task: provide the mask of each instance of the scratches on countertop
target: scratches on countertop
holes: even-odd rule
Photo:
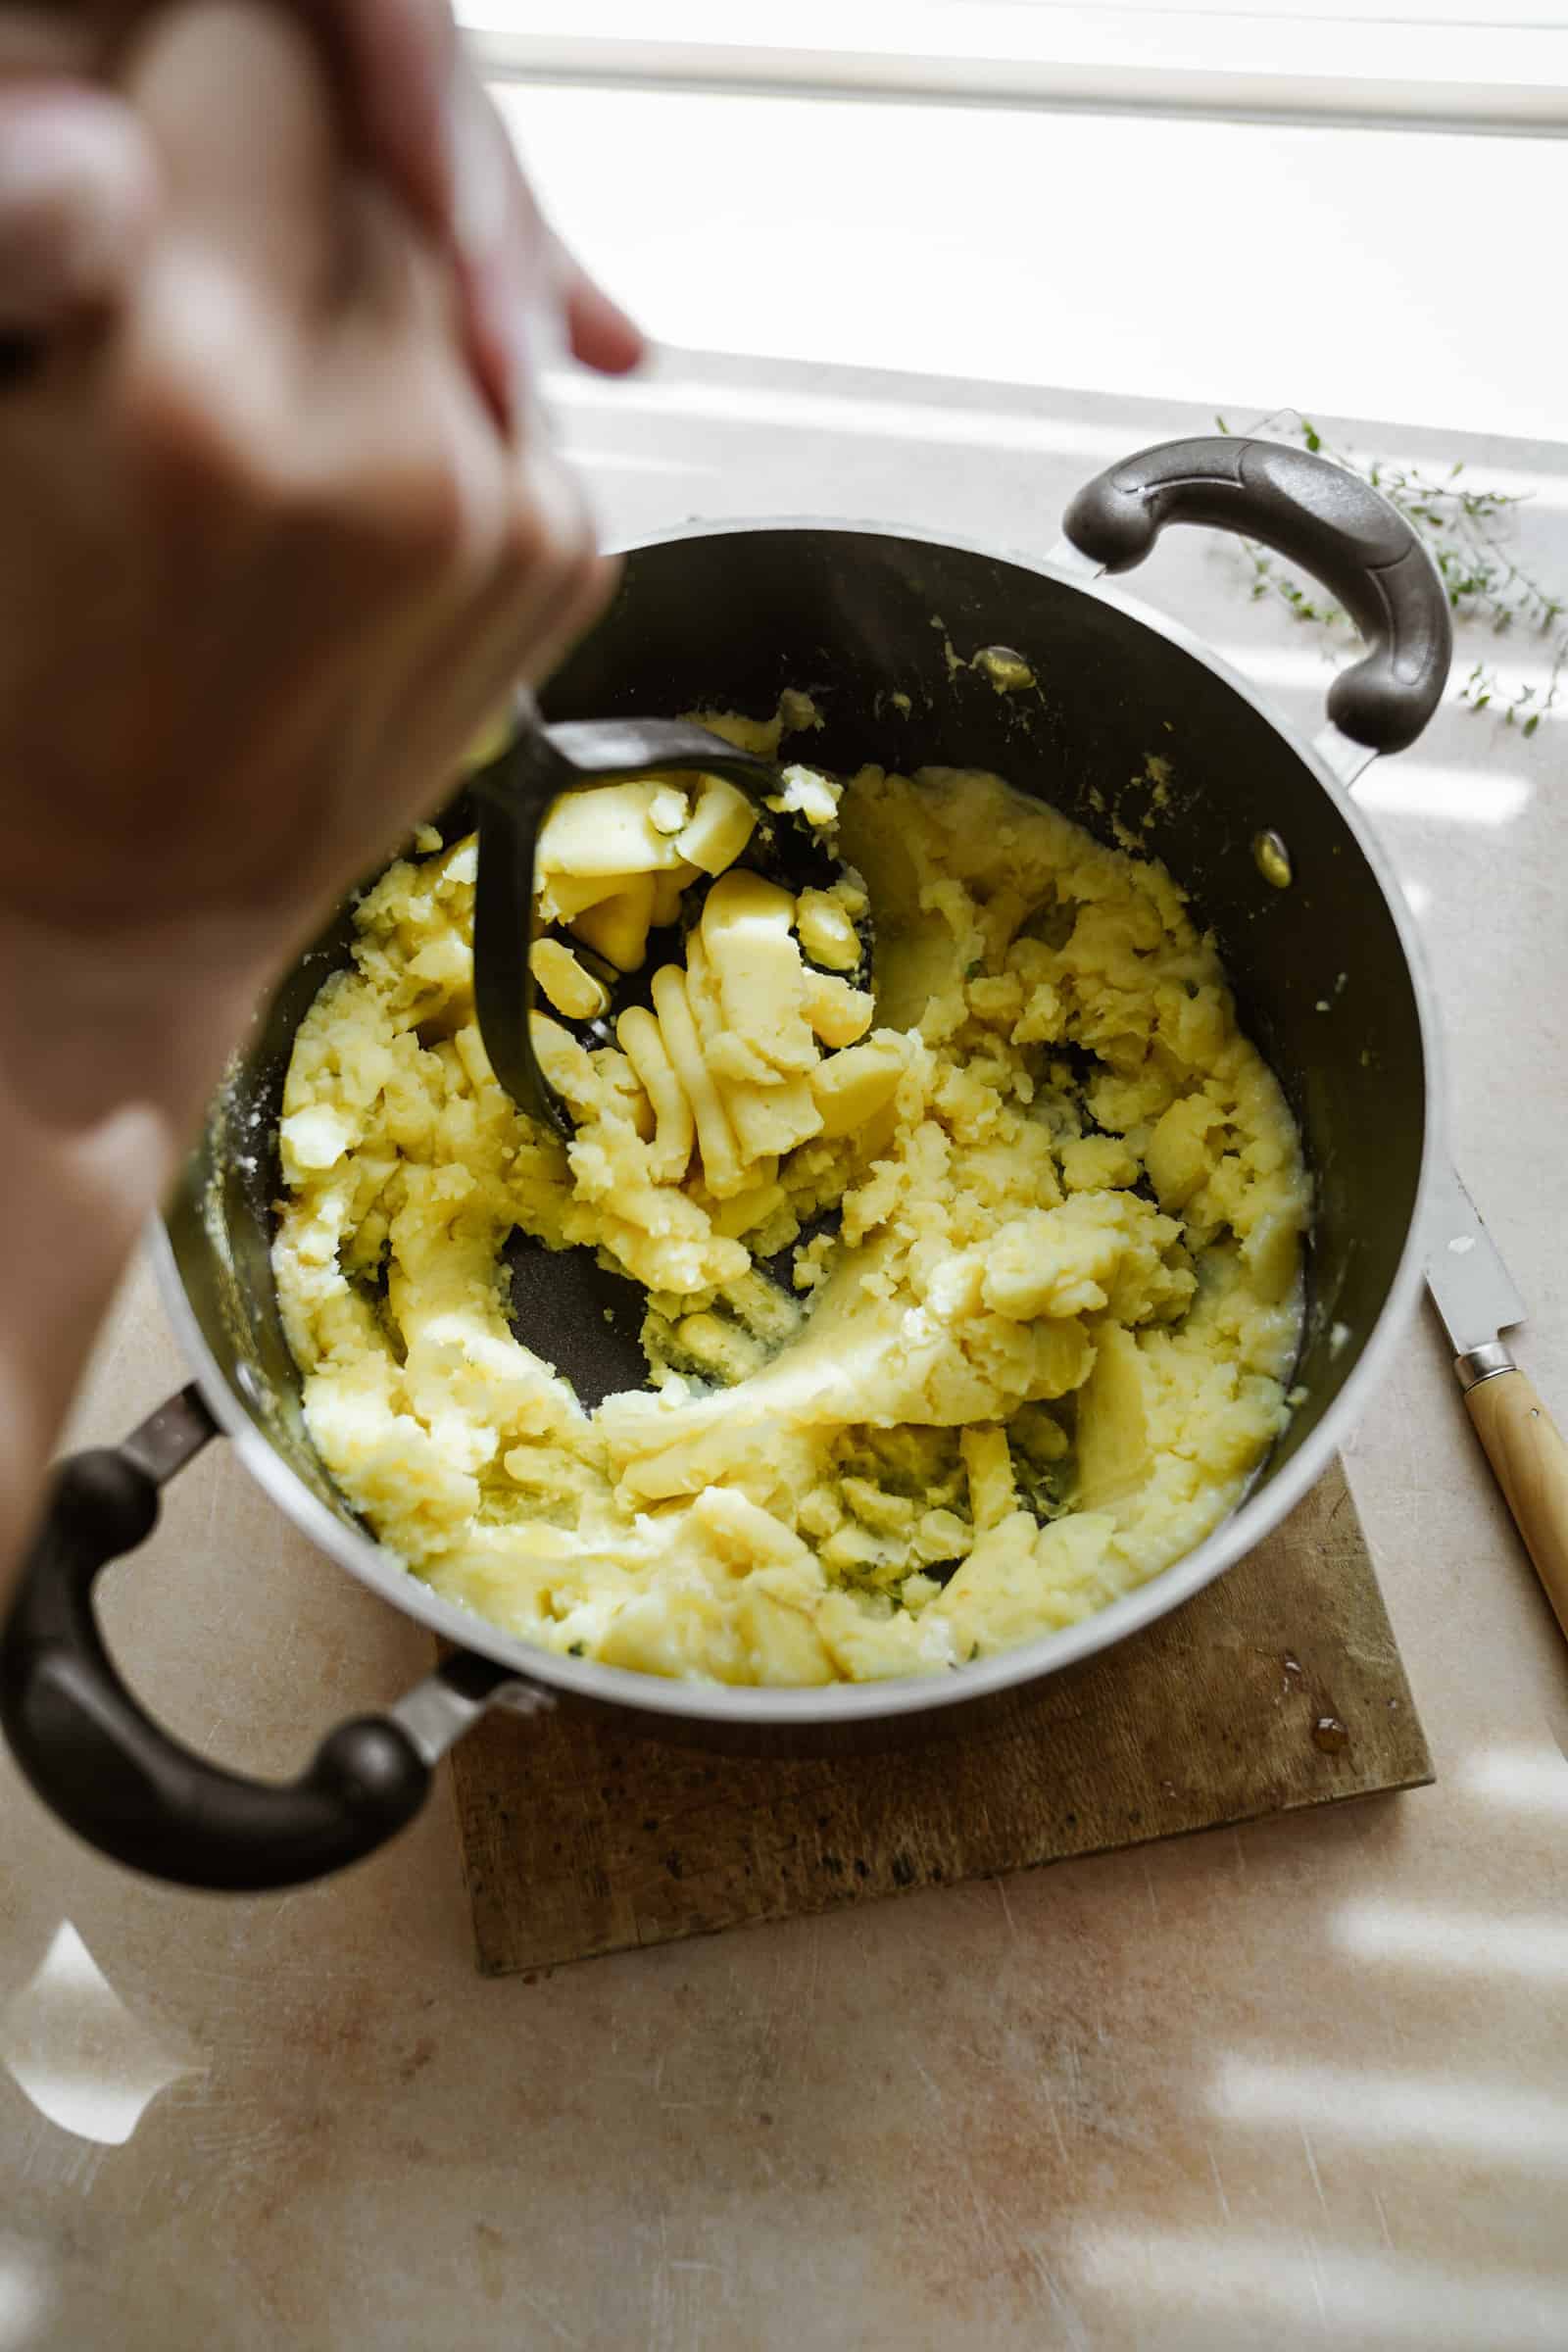
[[[1299,2128],[1302,2148],[1318,2202],[1326,2218],[1329,2211],[1316,2157],[1311,2138],[1306,2127],[1303,2123]]]

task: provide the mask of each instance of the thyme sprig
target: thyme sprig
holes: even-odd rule
[[[1365,458],[1337,448],[1300,413],[1282,410],[1248,430],[1300,443],[1351,470],[1390,500],[1432,554],[1456,621],[1470,623],[1499,638],[1518,631],[1544,641],[1548,666],[1544,687],[1508,677],[1492,660],[1477,659],[1457,689],[1456,699],[1474,712],[1488,709],[1527,738],[1558,704],[1568,666],[1568,606],[1522,567],[1505,545],[1513,512],[1527,497],[1474,486],[1458,460],[1441,476],[1386,460]],[[1274,598],[1299,620],[1336,628],[1349,626],[1344,611],[1293,574],[1277,556],[1250,539],[1240,542],[1253,600]],[[1233,429],[1222,416],[1214,419],[1222,434]]]

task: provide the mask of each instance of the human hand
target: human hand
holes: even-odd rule
[[[444,10],[419,0],[214,0],[28,12],[0,3],[0,1153],[8,1172],[0,1238],[0,1600],[24,1540],[45,1459],[113,1285],[260,990],[336,897],[438,797],[464,751],[514,682],[545,671],[609,589],[578,495],[538,415],[532,356],[558,338],[606,368],[635,361],[636,333],[566,263],[528,198],[497,122],[470,79],[442,79]],[[338,26],[335,78],[315,35],[322,22]],[[408,56],[377,45],[397,24],[414,30]]]
[[[493,400],[505,398],[495,360],[515,337],[517,271],[533,257],[561,311],[566,343],[582,363],[614,373],[634,366],[643,348],[637,331],[544,225],[488,102],[458,44],[448,0],[274,0],[295,12],[322,42],[345,126],[360,155],[461,260],[469,351]],[[165,0],[81,0],[48,9],[7,2],[0,6],[0,330],[47,330],[104,302],[122,277],[145,222],[152,174],[141,124],[111,85],[117,61]]]
[[[470,110],[469,139],[488,138],[490,254],[507,256],[509,319],[484,364],[507,399],[482,401],[464,352],[472,327],[446,260],[344,143],[330,86],[310,41],[277,6],[196,0],[157,12],[122,58],[120,90],[135,122],[147,190],[132,254],[93,334],[63,337],[31,375],[0,395],[0,707],[8,855],[0,882],[7,958],[26,1000],[54,1007],[33,1054],[35,1085],[77,1088],[83,1113],[124,1078],[128,1033],[188,1064],[191,1019],[234,1027],[243,1002],[337,894],[436,799],[476,729],[519,677],[538,677],[590,619],[609,588],[576,492],[536,414],[526,331],[564,298],[555,248],[525,202],[493,116]],[[144,1080],[163,1100],[178,1089],[169,1068]]]

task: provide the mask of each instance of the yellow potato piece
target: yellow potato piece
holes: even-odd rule
[[[853,1134],[863,1128],[891,1100],[905,1071],[906,1057],[902,1041],[891,1036],[847,1048],[823,1057],[809,1075],[810,1090],[820,1116],[822,1134],[831,1139]]]
[[[1214,1105],[1199,1093],[1172,1103],[1157,1120],[1151,1135],[1145,1160],[1160,1205],[1165,1210],[1181,1210],[1213,1170],[1215,1156],[1208,1148],[1208,1135],[1222,1123]]]
[[[1075,1195],[1060,1207],[1032,1212],[1004,1226],[987,1254],[984,1279],[985,1303],[1012,1319],[1022,1321],[1041,1316],[1067,1318],[1105,1306],[1105,1290],[1128,1247],[1126,1196],[1120,1194]]]
[[[803,1010],[808,977],[791,928],[796,905],[788,892],[751,871],[732,868],[715,880],[705,902],[701,921],[702,940],[728,1028],[780,1072],[808,1071],[818,1057]]]
[[[674,1353],[682,1360],[688,1357],[711,1375],[731,1385],[759,1368],[766,1353],[760,1344],[734,1322],[726,1321],[709,1310],[681,1317],[673,1331]]]
[[[560,796],[550,807],[539,833],[536,857],[538,871],[584,877],[662,870],[677,864],[681,855],[674,835],[662,831],[654,821],[655,807],[663,808],[670,788],[654,778],[593,787]]]
[[[803,1008],[810,1028],[825,1046],[835,1049],[851,1046],[868,1030],[875,1010],[875,1000],[869,992],[854,990],[836,976],[808,970],[805,974]]]
[[[688,996],[707,1065],[717,1081],[735,1080],[765,1085],[775,1083],[781,1074],[763,1053],[729,1026],[699,928],[689,933],[685,942]]]
[[[594,876],[580,876],[553,873],[539,876],[538,900],[541,916],[546,921],[570,922],[586,909],[625,893],[643,878],[636,873],[610,873]]]
[[[324,1103],[312,1103],[284,1118],[280,1124],[279,1135],[285,1177],[298,1183],[305,1171],[319,1171],[334,1168],[354,1139],[354,1123],[337,1107]]]
[[[833,1658],[807,1610],[789,1605],[749,1581],[736,1609],[737,1629],[749,1651],[753,1670],[751,1679],[760,1685],[807,1686],[826,1684],[836,1679]]]
[[[707,1066],[712,1076],[743,1155],[758,1163],[788,1152],[820,1132],[822,1121],[806,1075],[786,1077],[759,1052],[725,1027],[723,1010],[699,929],[687,939],[687,995]]]
[[[687,995],[684,972],[671,964],[655,973],[651,991],[665,1053],[692,1109],[708,1189],[720,1199],[741,1190],[748,1179],[725,1109],[703,1056]]]
[[[815,962],[837,972],[855,970],[860,959],[860,943],[854,924],[839,899],[823,891],[808,889],[800,895],[797,905],[796,928],[803,950]]]
[[[1099,1331],[1095,1365],[1077,1399],[1078,1477],[1074,1496],[1076,1509],[1118,1511],[1136,1496],[1152,1468],[1148,1405],[1142,1353],[1132,1333],[1112,1324]]]
[[[654,1108],[656,1129],[649,1154],[649,1171],[660,1184],[677,1184],[686,1172],[697,1138],[691,1105],[667,1053],[658,1020],[646,1007],[634,1006],[622,1011],[615,1034]]]
[[[556,1011],[567,1018],[592,1019],[604,1014],[610,1004],[609,992],[599,980],[585,970],[574,956],[562,943],[547,938],[536,941],[530,952],[530,966],[539,987]]]
[[[1096,1136],[1070,1141],[1063,1146],[1060,1156],[1062,1184],[1068,1192],[1102,1190],[1136,1184],[1140,1170],[1137,1155],[1122,1138],[1114,1136]]]
[[[648,874],[633,876],[624,890],[584,910],[568,926],[575,936],[624,973],[639,969],[644,961],[654,910],[656,876]]]
[[[683,830],[691,815],[691,803],[685,790],[673,785],[662,785],[656,792],[649,808],[649,819],[655,830],[662,835],[678,834]]]
[[[769,798],[769,807],[780,811],[801,813],[813,827],[826,828],[836,820],[843,787],[836,781],[801,764],[792,764],[782,770],[779,793]]]
[[[484,1087],[496,1083],[476,1023],[470,1021],[457,1032],[453,1041],[456,1053],[475,1095]]]
[[[822,1131],[823,1121],[808,1078],[804,1075],[764,1085],[719,1077],[716,1082],[740,1149],[752,1160],[785,1153]]]
[[[1026,1513],[1019,1512],[983,1534],[932,1611],[950,1627],[958,1656],[986,1655],[1077,1621],[1104,1597],[1104,1561],[1116,1530],[1109,1516],[1087,1513],[1038,1529]]]
[[[677,835],[674,843],[681,859],[711,875],[718,875],[731,865],[748,845],[759,818],[749,798],[724,778],[704,775],[697,780],[698,801],[690,820]]]
[[[587,1102],[594,1093],[591,1055],[568,1031],[547,1015],[535,1012],[530,1019],[530,1036],[536,1060],[546,1080],[570,1103]]]
[[[1069,1395],[1081,1387],[1093,1366],[1094,1347],[1082,1320],[1040,1321],[1027,1328],[1030,1345],[1026,1401],[1048,1401]]]
[[[654,928],[667,927],[678,920],[683,892],[696,877],[700,869],[683,858],[677,865],[655,876],[651,922]]]
[[[997,1426],[975,1426],[961,1431],[959,1442],[960,1454],[967,1478],[972,1523],[977,1533],[1001,1525],[1018,1506],[1006,1431]]]

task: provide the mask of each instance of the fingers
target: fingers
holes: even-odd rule
[[[294,0],[290,9],[226,0],[153,9],[149,0],[81,0],[67,20],[54,20],[59,70],[70,73],[74,52],[59,46],[69,28],[85,74],[92,47],[111,53],[135,104],[151,103],[158,139],[176,180],[208,191],[204,235],[235,252],[250,247],[308,300],[313,282],[340,262],[327,239],[304,234],[316,195],[307,165],[324,173],[329,154],[325,107],[301,120],[299,46],[322,44],[337,70],[337,98],[354,142],[458,260],[468,362],[491,415],[509,428],[530,405],[530,382],[542,359],[567,352],[592,368],[618,374],[637,365],[644,347],[635,326],[575,263],[542,220],[496,110],[459,47],[448,0]],[[24,327],[106,296],[130,264],[155,181],[131,119],[85,81],[20,87],[0,104],[0,329]]]
[[[277,13],[290,13],[334,69],[338,103],[360,159],[378,171],[426,227],[447,235],[451,220],[453,139],[445,113],[458,46],[450,0],[270,0]],[[0,72],[13,65],[36,71],[39,63],[87,75],[120,59],[166,4],[166,0],[70,0],[69,7],[38,0],[28,7],[7,0],[0,8]]]
[[[449,104],[457,59],[457,37],[448,0],[330,0],[309,13],[321,20],[342,56],[349,111],[370,160],[380,167],[426,225],[444,232],[450,224],[454,198],[454,132]]]
[[[500,422],[525,431],[533,401],[532,385],[542,363],[567,353],[599,370],[617,374],[635,367],[643,356],[643,340],[632,322],[588,277],[543,220],[497,107],[469,68],[462,64],[454,82],[453,123],[457,136],[455,232],[464,282],[470,362]]]
[[[322,300],[340,266],[336,202],[341,167],[335,109],[318,49],[303,27],[267,0],[178,0],[150,17],[121,69],[124,87],[159,157],[168,229],[280,305],[312,310]]]
[[[29,333],[52,331],[92,311],[114,306],[124,290],[154,211],[157,179],[151,155],[132,114],[109,94],[70,85],[28,81],[0,92],[0,330]]]
[[[595,528],[581,488],[536,412],[509,438],[495,430],[439,318],[439,271],[425,254],[398,257],[399,234],[391,205],[362,190],[385,250],[382,299],[339,334],[332,379],[340,389],[329,405],[355,422],[332,466],[371,541],[385,529],[372,569],[381,584],[403,576],[408,593],[384,614],[378,639],[384,675],[410,681],[395,730],[396,748],[382,768],[409,761],[434,784],[450,775],[476,729],[519,680],[540,681],[596,616],[612,587],[615,567],[597,554]]]
[[[529,404],[531,380],[541,341],[564,340],[558,292],[548,270],[542,225],[525,189],[498,112],[472,71],[461,65],[453,83],[451,117],[455,144],[453,236],[464,293],[465,338],[473,374],[498,425],[511,430]]]
[[[564,305],[571,355],[581,364],[605,374],[623,374],[636,368],[647,354],[644,336],[626,313],[597,284],[557,240],[558,268],[564,294]]]
[[[336,700],[341,616],[356,614],[353,734],[378,737],[377,789],[405,768],[439,775],[516,678],[540,679],[598,612],[612,586],[580,490],[552,443],[532,386],[540,356],[578,343],[595,365],[628,366],[639,349],[634,330],[571,265],[538,215],[495,108],[467,68],[457,69],[448,122],[462,137],[450,194],[476,328],[454,294],[450,242],[411,219],[406,196],[343,150],[341,90],[300,9],[269,0],[172,0],[140,18],[118,69],[157,165],[158,225],[116,381],[138,477],[193,566],[220,569],[229,546],[252,548],[261,578],[299,563],[307,581],[269,625],[301,674],[289,701],[296,727]],[[397,0],[388,17],[433,74],[434,0]],[[346,829],[367,819],[349,797],[334,809]],[[315,857],[335,827],[318,808]]]
[[[619,566],[597,553],[597,529],[584,490],[560,452],[541,434],[517,464],[513,484],[513,524],[489,602],[500,647],[510,649],[511,676],[534,684],[544,679],[597,615],[610,594]]]

